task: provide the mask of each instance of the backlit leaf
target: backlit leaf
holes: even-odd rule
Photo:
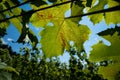
[[[59,27],[53,26],[54,27],[47,26],[47,28],[42,31],[41,34],[42,38],[41,41],[43,53],[44,53],[46,57],[58,56],[59,55],[63,53],[64,48],[65,47],[61,45],[64,45],[62,39],[62,37],[59,30]]]
[[[33,14],[31,18],[30,19],[30,20],[35,27],[42,27],[46,26],[47,23],[52,22],[58,22],[62,19],[63,20],[64,19],[64,15],[66,11],[70,8],[70,4],[65,4],[67,5],[56,6],[58,7],[51,8],[44,10],[39,11]],[[33,5],[31,5],[34,10],[42,8],[48,6],[46,5],[40,7],[36,7]]]
[[[83,48],[83,43],[86,39],[87,41],[88,36],[90,32],[90,31],[87,26],[82,26],[84,25],[79,26],[75,23],[69,20],[65,20],[61,25],[51,26],[53,27],[49,26],[45,27],[45,28],[41,33],[41,41],[43,53],[48,57],[57,56],[63,54],[63,53],[65,49],[68,50],[69,50],[70,46],[69,42],[72,41],[74,41],[74,46],[78,49],[76,50],[81,51]]]
[[[107,25],[108,24],[109,25],[111,23],[116,24],[120,23],[120,16],[119,18],[120,11],[118,10],[119,11],[107,12],[103,13],[95,14],[89,16],[90,20],[95,24],[99,23],[100,22],[104,19],[105,19]],[[100,10],[103,10],[105,8],[109,8],[114,7],[120,5],[120,3],[113,0],[99,0],[99,3],[97,5],[92,7],[88,12],[92,12]]]
[[[71,7],[71,16],[75,16],[78,15],[83,14],[83,11],[84,7],[80,7],[80,6],[75,4],[74,2]],[[74,22],[78,23],[81,19],[81,17],[76,17],[78,18],[72,18],[71,20]]]
[[[116,11],[110,12],[106,12],[105,14],[105,18],[106,24],[110,24],[111,23],[116,24],[120,23],[120,10]],[[117,2],[113,0],[108,0],[108,7],[112,7],[120,5],[120,3]]]
[[[92,12],[100,10],[103,10],[105,5],[107,4],[107,0],[99,0],[99,3],[95,6],[94,6],[87,12]],[[103,14],[105,13],[100,13],[98,14],[94,14],[89,16],[90,20],[95,24],[101,22],[104,18]]]
[[[120,56],[119,58],[120,54],[120,35],[119,37],[117,32],[115,33],[111,36],[109,35],[103,36],[103,37],[111,42],[111,45],[109,46],[104,45],[103,43],[99,43],[93,46],[93,50],[91,52],[90,56],[90,60],[93,61],[98,62],[106,60],[112,60],[113,63],[108,65],[109,66],[104,67],[100,67],[99,72],[100,73],[105,74],[103,75],[106,79],[107,78],[110,80],[115,80],[115,77],[117,76],[115,76],[120,70],[119,66],[120,68]],[[108,72],[112,72],[110,73],[108,75]]]
[[[98,73],[103,75],[105,79],[106,78],[109,80],[119,80],[119,76],[118,78],[119,74],[118,76],[120,69],[120,60],[119,61],[118,63],[110,64],[106,67],[105,66],[101,66],[98,71]],[[120,58],[119,56],[119,60]],[[108,74],[108,72],[109,72],[109,73]]]

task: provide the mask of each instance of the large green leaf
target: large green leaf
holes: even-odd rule
[[[48,57],[57,56],[63,53],[64,49],[69,50],[70,46],[69,43],[70,41],[74,41],[74,45],[77,49],[78,51],[82,50],[83,46],[83,42],[87,39],[90,32],[91,31],[87,28],[89,27],[83,26],[84,25],[79,26],[75,23],[69,20],[65,20],[62,24],[58,26],[59,25],[51,26],[47,26],[41,33],[41,41],[43,53]]]
[[[107,67],[103,66],[99,67],[98,73],[103,75],[105,79],[106,78],[109,80],[119,80],[119,77],[120,73],[119,75],[120,67],[120,60],[119,61],[119,62],[113,64],[109,64]],[[120,59],[120,56],[119,58]],[[109,72],[109,73],[108,74],[108,72]]]
[[[113,63],[108,65],[109,66],[104,67],[100,67],[98,72],[102,74],[103,74],[104,77],[109,79],[110,80],[115,80],[115,76],[116,78],[115,74],[116,76],[120,70],[120,36],[118,36],[118,32],[114,33],[111,37],[110,35],[104,36],[103,37],[111,42],[111,45],[109,46],[104,45],[103,43],[99,43],[93,46],[93,50],[91,52],[90,56],[90,60],[93,61],[98,62],[106,60],[112,60]],[[109,74],[107,73],[110,72]]]
[[[94,24],[96,24],[102,21],[102,20],[105,19],[107,25],[108,24],[109,25],[110,23],[117,24],[120,23],[120,17],[119,14],[120,14],[120,11],[114,11],[114,12],[105,12],[105,13],[94,14],[89,16],[90,19]],[[96,6],[93,6],[88,12],[94,12],[94,11],[102,10],[108,6],[108,8],[114,7],[120,5],[120,3],[115,1],[115,0],[99,0],[99,3]],[[107,6],[106,5],[107,5]],[[106,7],[105,6],[106,6]],[[105,14],[105,15],[104,15]]]
[[[60,39],[60,35],[59,32],[60,32],[58,27],[55,26],[51,27],[49,26],[41,32],[41,37],[42,37],[41,41],[43,53],[44,53],[46,57],[58,56],[60,53],[61,55],[64,49],[65,48],[61,45],[64,45],[62,39],[61,37]]]
[[[85,8],[81,6],[81,7],[78,5],[74,3],[71,5],[71,16],[75,16],[78,15],[83,14],[83,10]],[[74,22],[78,23],[81,19],[81,17],[76,17],[78,18],[72,18],[71,20]]]
[[[31,18],[30,19],[30,20],[35,27],[42,27],[46,26],[47,23],[52,22],[60,22],[62,20],[63,22],[64,18],[64,15],[66,11],[70,8],[70,4],[65,4],[67,5],[63,5],[51,8],[44,10],[39,11],[33,14]],[[46,7],[48,7],[48,5],[44,5],[39,7],[37,7],[33,5],[30,6],[34,9],[34,10]]]
[[[118,11],[110,12],[106,12],[105,15],[105,20],[107,24],[114,23],[112,24],[116,24],[120,23],[120,10]],[[117,2],[113,0],[108,0],[108,7],[112,7],[120,5],[120,3]]]
[[[105,5],[107,4],[107,0],[99,0],[99,3],[95,6],[94,6],[87,12],[92,12],[100,10],[103,10]],[[100,13],[98,14],[94,14],[89,16],[90,20],[95,24],[101,22],[104,18],[103,14],[105,13]]]

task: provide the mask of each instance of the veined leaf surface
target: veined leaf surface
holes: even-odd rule
[[[51,27],[49,26],[44,29],[41,33],[41,37],[42,37],[41,39],[42,49],[44,53],[47,57],[57,56],[61,54],[63,54],[63,53],[65,49],[68,50],[69,50],[70,46],[69,43],[70,41],[74,41],[74,45],[77,49],[78,51],[82,50],[83,46],[83,43],[86,39],[87,41],[88,36],[90,32],[91,31],[87,28],[89,27],[83,26],[84,25],[79,26],[75,23],[69,20],[65,20],[62,24],[58,26],[57,24],[57,26],[55,25]]]
[[[57,22],[57,23],[61,21],[62,20],[63,22],[64,18],[65,12],[70,9],[70,4],[67,4],[63,5],[51,8],[44,10],[39,11],[33,14],[31,18],[30,19],[30,20],[34,26],[38,27],[42,27],[46,26],[47,23],[52,22]],[[34,10],[39,9],[45,7],[49,6],[47,5],[48,6],[45,5],[40,7],[36,7],[32,5],[32,6]]]

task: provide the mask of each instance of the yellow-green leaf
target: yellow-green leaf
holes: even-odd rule
[[[105,67],[106,66],[100,66],[98,72],[98,73],[103,75],[103,77],[108,79],[109,80],[119,80],[119,76],[120,66],[120,62],[112,64],[109,64],[109,65]],[[119,58],[120,60],[120,57]]]
[[[35,27],[42,27],[46,26],[47,23],[52,22],[60,22],[62,18],[62,21],[64,19],[64,15],[66,11],[70,8],[70,4],[65,4],[67,5],[63,5],[51,8],[44,10],[39,11],[33,14],[31,18],[30,19],[30,20]],[[36,7],[32,5],[32,7],[34,10],[39,9],[44,7],[48,7],[50,5],[39,6],[41,7]]]
[[[109,36],[111,35],[103,36],[103,37],[111,42],[111,45],[109,46],[104,45],[103,43],[99,43],[93,46],[93,50],[91,51],[90,58],[91,61],[98,62],[106,60],[112,60],[113,63],[108,65],[109,66],[104,67],[100,67],[99,71],[98,72],[102,74],[104,74],[102,75],[106,78],[108,78],[108,80],[115,80],[115,77],[117,76],[115,76],[120,70],[119,66],[120,68],[120,35],[119,37],[117,32],[115,33],[113,34],[115,35]],[[109,70],[110,72],[108,75]]]
[[[46,57],[58,56],[59,55],[63,53],[64,48],[65,47],[61,45],[65,45],[63,43],[61,34],[59,30],[59,27],[54,26],[52,27],[49,26],[41,32],[41,37],[42,37],[41,41],[43,53],[44,53]]]
[[[117,11],[110,12],[106,12],[105,15],[105,20],[108,25],[111,23],[116,24],[120,23],[120,10]],[[119,3],[114,0],[108,0],[108,7],[114,7],[120,5],[120,3]]]
[[[69,43],[69,41],[74,41],[74,46],[78,49],[76,50],[81,51],[83,49],[83,45],[81,45],[85,42],[84,41],[88,39],[88,35],[90,34],[90,31],[88,27],[84,25],[79,25],[75,23],[70,20],[66,20],[63,24],[63,26],[62,24],[63,30],[61,30],[65,32],[63,33],[67,42]]]
[[[107,4],[107,0],[99,0],[99,3],[95,6],[94,6],[87,12],[92,12],[100,10],[103,10],[105,5]],[[98,14],[94,14],[89,16],[90,20],[95,24],[96,24],[102,21],[104,18],[103,14],[105,13],[100,13]]]
[[[89,27],[83,26],[84,25],[79,26],[75,23],[70,20],[66,20],[62,23],[60,24],[62,25],[58,25],[54,24],[56,25],[50,27],[50,26],[45,27],[45,28],[41,33],[41,40],[42,48],[43,52],[46,56],[47,57],[57,56],[63,54],[63,53],[65,49],[68,50],[69,50],[70,46],[69,43],[70,41],[74,41],[74,45],[77,49],[78,51],[82,50],[84,41],[87,40],[88,36],[90,32],[91,31],[87,28]]]
[[[83,11],[84,7],[80,7],[80,6],[74,3],[73,2],[71,9],[71,16],[75,16],[78,15],[83,14]],[[72,21],[78,23],[81,19],[81,17],[76,17],[78,18],[71,18]]]

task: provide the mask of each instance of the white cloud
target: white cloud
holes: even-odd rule
[[[27,34],[24,40],[25,42],[29,42],[30,39],[29,38]]]
[[[11,38],[7,38],[7,40],[11,42],[12,41],[14,40]]]

